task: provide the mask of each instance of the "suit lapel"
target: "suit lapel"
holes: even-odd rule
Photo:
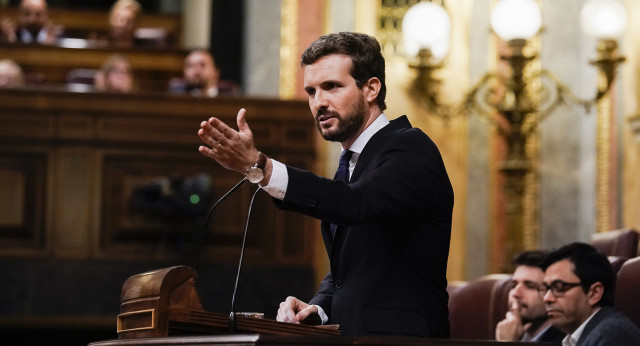
[[[406,116],[402,116],[393,120],[386,126],[381,129],[375,134],[371,138],[367,143],[359,156],[355,167],[350,179],[350,183],[357,182],[370,164],[375,161],[374,159],[380,152],[381,147],[388,142],[388,139],[391,134],[401,129],[407,129],[412,127]],[[337,268],[333,267],[338,265],[340,253],[349,232],[349,227],[338,227],[335,238],[331,237],[328,223],[323,229],[323,236],[328,253],[331,259],[332,267],[332,271]]]
[[[374,160],[375,156],[379,154],[382,146],[387,143],[389,136],[393,133],[401,129],[407,129],[412,126],[404,115],[396,119],[391,120],[389,124],[381,129],[371,137],[360,154],[353,173],[349,182],[356,182],[367,168]]]

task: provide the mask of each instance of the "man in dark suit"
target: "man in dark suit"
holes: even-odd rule
[[[509,309],[504,319],[497,324],[495,333],[497,341],[559,342],[566,334],[551,325],[551,321],[547,318],[545,304],[538,292],[544,277],[542,266],[546,255],[546,251],[536,250],[519,253],[512,262],[515,267],[512,277],[508,300]]]
[[[49,20],[48,13],[48,6],[46,0],[21,0],[19,7],[19,15],[17,24],[8,18],[4,18],[0,19],[0,42],[23,43],[54,44],[57,40],[61,36],[63,29],[60,25],[55,25]]]
[[[199,148],[201,153],[214,159],[227,169],[247,173],[247,179],[258,183],[273,196],[280,207],[322,219],[322,234],[330,261],[330,270],[323,281],[317,294],[308,304],[291,296],[279,305],[277,320],[290,323],[339,324],[344,335],[408,335],[443,338],[449,336],[448,303],[446,271],[450,240],[453,192],[442,158],[435,144],[419,129],[413,128],[405,116],[389,121],[385,114],[385,63],[378,40],[367,35],[355,33],[340,33],[320,37],[303,53],[301,61],[304,71],[304,86],[317,127],[324,139],[340,143],[346,156],[342,172],[346,176],[332,180],[283,164],[260,153],[254,146],[252,135],[242,109],[238,114],[238,131],[233,130],[214,117],[202,123],[198,134],[207,145]]]
[[[183,70],[183,78],[174,78],[169,81],[169,92],[176,93],[189,94],[194,96],[211,97],[216,97],[220,95],[240,95],[238,87],[231,82],[220,79],[221,72],[217,65],[213,56],[208,50],[201,48],[197,48],[190,51],[184,59]]]
[[[545,269],[544,282],[540,291],[547,306],[547,313],[553,325],[568,334],[562,342],[564,346],[602,346],[609,345],[624,346],[640,345],[640,330],[624,315],[613,308],[615,274],[606,256],[600,253],[590,245],[582,243],[571,243],[550,253],[544,265]]]

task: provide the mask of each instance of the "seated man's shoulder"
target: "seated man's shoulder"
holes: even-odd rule
[[[640,329],[623,313],[612,308],[603,308],[603,314],[602,318],[596,320],[591,332],[583,334],[584,339],[579,344],[584,346],[593,345],[640,345]]]

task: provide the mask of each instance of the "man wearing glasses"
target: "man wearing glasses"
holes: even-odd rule
[[[544,274],[542,266],[546,256],[546,251],[525,251],[516,256],[513,262],[515,268],[508,297],[509,310],[504,319],[497,324],[495,334],[498,341],[558,342],[564,338],[565,333],[552,326],[547,317],[545,304],[539,293],[539,289],[543,282]]]
[[[545,272],[544,281],[539,291],[546,305],[547,314],[553,325],[568,334],[562,341],[562,346],[587,346],[600,345],[635,346],[640,345],[640,330],[624,315],[613,308],[615,275],[613,270],[606,256],[600,253],[592,246],[582,243],[571,243],[551,252],[544,263]]]

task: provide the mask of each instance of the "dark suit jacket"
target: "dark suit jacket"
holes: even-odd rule
[[[565,333],[556,328],[552,326],[551,326],[535,341],[538,342],[555,342],[562,341],[566,335]]]
[[[311,303],[321,306],[329,317],[331,324],[340,324],[343,335],[375,335],[380,333],[437,337],[449,337],[446,270],[450,241],[453,200],[453,191],[439,150],[426,134],[416,128],[403,116],[391,122],[372,137],[360,155],[349,183],[323,178],[309,172],[288,167],[289,183],[284,199],[280,204],[282,208],[297,211],[323,220],[321,228],[331,268]],[[334,240],[329,231],[329,222],[340,224]]]
[[[640,345],[640,329],[623,314],[612,307],[602,307],[587,324],[580,337],[577,344],[579,346],[608,346],[612,345],[619,346],[635,346]]]

